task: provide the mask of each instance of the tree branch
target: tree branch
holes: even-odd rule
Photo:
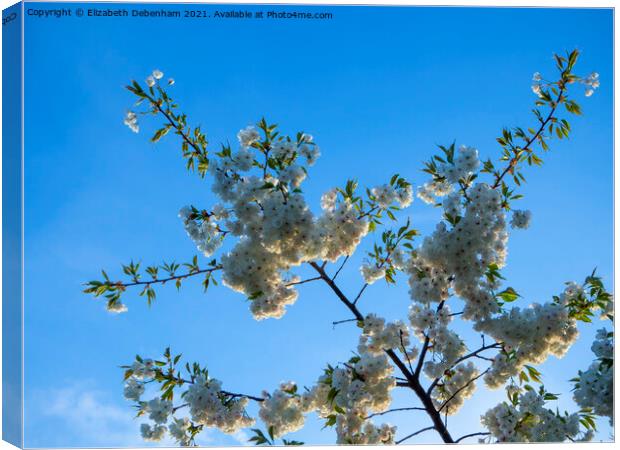
[[[296,282],[287,283],[286,286],[290,286],[299,285],[314,281],[320,280],[323,279],[319,276],[317,277],[311,278],[304,280],[303,280]]]
[[[424,432],[436,428],[432,426],[430,426],[417,431],[395,442],[396,445],[400,444],[405,441],[411,438]]]
[[[357,318],[354,318],[350,319],[346,319],[332,322],[332,325],[335,327],[337,325],[350,322],[357,322],[358,320]]]
[[[489,435],[492,433],[486,432],[476,432],[478,433],[473,433],[465,435],[459,438],[454,442],[457,443],[467,438],[477,436]]]
[[[216,266],[216,267],[194,271],[191,271],[185,274],[180,275],[176,275],[165,278],[158,278],[147,281],[138,281],[126,283],[118,282],[112,282],[106,283],[110,286],[115,286],[128,287],[140,285],[145,285],[156,284],[160,283],[163,284],[169,281],[186,278],[205,273],[213,272],[222,269],[222,266]]]
[[[440,413],[443,409],[443,408],[447,406],[450,401],[455,398],[458,393],[459,393],[471,384],[486,374],[489,370],[489,368],[487,368],[487,369],[475,377],[470,380],[461,387],[454,392],[440,407],[437,411]]]
[[[466,360],[472,357],[476,357],[480,353],[486,350],[493,348],[501,348],[501,344],[497,343],[486,345],[462,357],[457,359],[448,369],[449,370],[453,368],[461,362]],[[426,392],[430,395],[432,391],[440,381],[442,377],[437,377],[439,378],[434,379]]]
[[[332,281],[336,281],[335,280],[345,265],[349,259],[350,255],[346,255],[342,263],[335,273],[331,279]]]
[[[390,413],[394,412],[407,411],[416,410],[425,411],[425,408],[421,407],[405,407],[401,408],[396,408],[377,413],[374,413],[366,417],[365,419],[369,419],[373,417],[380,416]]]
[[[564,83],[562,83],[559,90],[558,95],[548,115],[544,121],[542,121],[540,126],[536,133],[531,138],[526,141],[526,145],[515,152],[513,157],[507,166],[499,176],[496,176],[496,179],[491,189],[496,189],[500,184],[505,176],[507,174],[516,166],[522,154],[526,152],[530,151],[530,147],[533,143],[542,133],[550,120],[552,119],[558,105],[566,89]]]
[[[390,350],[384,350],[385,352],[399,369],[406,378],[410,388],[414,391],[424,406],[424,408],[434,424],[430,429],[435,428],[445,443],[454,443],[453,439],[441,419],[441,416],[435,408],[431,397],[427,394],[417,378],[411,373],[407,367],[394,351]],[[364,321],[364,317],[357,307],[352,303],[334,282],[331,278],[328,277],[323,268],[315,262],[308,263],[320,274],[324,281],[332,290],[343,304],[351,311],[356,319],[362,322]]]

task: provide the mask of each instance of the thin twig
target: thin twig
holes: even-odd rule
[[[222,266],[217,266],[212,268],[200,270],[192,271],[185,274],[171,276],[167,278],[159,279],[154,279],[147,281],[139,281],[127,283],[117,282],[109,282],[108,285],[111,286],[117,286],[128,287],[140,285],[146,285],[162,283],[163,284],[169,281],[173,280],[182,279],[190,277],[204,273],[213,272],[222,269]]]
[[[450,401],[456,397],[456,395],[480,378],[486,374],[490,369],[491,368],[487,368],[487,369],[475,377],[470,380],[461,387],[454,392],[440,407],[437,411],[440,412],[444,409],[443,408],[447,406]]]
[[[331,279],[332,281],[336,281],[335,280],[347,262],[350,256],[348,255],[347,254],[342,263],[335,273]]]
[[[490,435],[492,433],[486,432],[476,432],[478,433],[473,433],[465,435],[459,438],[454,442],[457,443],[465,439],[470,437],[486,435]]]
[[[495,344],[484,345],[480,348],[454,361],[450,367],[446,370],[450,370],[460,363],[472,357],[476,357],[482,359],[489,360],[487,361],[492,361],[492,359],[479,356],[478,354],[484,351],[494,348],[501,348],[501,344],[497,343],[493,343]],[[436,377],[433,381],[427,390],[429,396],[432,391],[438,384],[442,377]]]
[[[399,330],[399,334],[400,342],[402,349],[403,353],[407,359],[410,371],[413,373],[414,369],[413,370],[412,364],[410,358],[403,341],[403,334],[402,330]]]
[[[287,288],[289,286],[299,285],[314,281],[320,280],[323,279],[319,276],[317,277],[311,278],[303,280],[296,282],[291,282],[286,284]]]
[[[233,398],[237,398],[244,397],[257,402],[262,402],[266,399],[250,395],[244,394],[235,393],[227,391],[220,391],[222,394],[227,395]]]
[[[425,411],[425,408],[421,407],[405,407],[401,408],[396,408],[387,410],[382,412],[374,413],[370,415],[365,418],[366,420],[372,418],[372,417],[381,416],[389,413],[403,411],[410,411],[414,410]]]
[[[359,320],[355,318],[351,318],[353,319],[346,319],[332,322],[332,325],[335,327],[337,325],[350,322],[356,322]]]
[[[513,170],[517,164],[522,154],[529,151],[529,148],[545,129],[549,121],[552,119],[556,109],[565,91],[565,85],[562,83],[559,90],[558,95],[548,115],[544,121],[542,121],[540,127],[534,135],[526,141],[526,145],[515,152],[508,165],[499,176],[496,176],[496,179],[491,189],[496,189],[500,184],[505,175]]]
[[[369,283],[365,283],[355,298],[353,302],[354,306],[358,301],[362,295],[369,285]]]
[[[411,434],[395,442],[397,445],[415,436],[424,432],[436,428],[433,426],[429,426]]]

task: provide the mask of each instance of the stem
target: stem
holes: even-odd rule
[[[459,438],[454,442],[457,443],[467,438],[477,436],[483,436],[490,435],[490,433],[488,432],[476,432],[478,433],[473,433],[465,435]]]
[[[233,398],[245,397],[251,400],[258,402],[262,402],[266,399],[262,398],[245,394],[234,393],[226,391],[220,391],[220,392]]]
[[[349,258],[349,255],[347,255],[344,259],[342,263],[336,272],[331,279],[334,281],[341,271],[347,262]]]
[[[486,374],[489,370],[489,368],[487,368],[487,369],[475,377],[470,380],[458,389],[442,404],[438,410],[438,412],[441,412],[444,407],[446,407],[451,400],[456,397],[456,395],[467,387],[474,382]]]
[[[335,327],[337,325],[345,323],[353,322],[357,322],[358,319],[354,318],[350,319],[346,319],[332,322],[332,325]]]
[[[109,283],[110,286],[116,286],[129,287],[139,285],[146,285],[162,283],[163,284],[169,281],[173,280],[182,279],[194,276],[200,274],[220,270],[223,266],[218,266],[208,269],[204,269],[186,273],[186,274],[171,276],[167,278],[148,280],[150,281],[139,281],[127,283],[123,283],[119,282],[115,283]]]
[[[316,277],[303,280],[296,282],[292,282],[285,285],[287,286],[291,286],[303,284],[314,281],[322,279],[320,276],[318,277]]]
[[[417,435],[429,430],[434,429],[434,427],[430,426],[432,427],[427,427],[417,431],[395,442],[397,445]]]
[[[496,179],[491,189],[496,189],[500,184],[505,176],[507,174],[515,167],[519,159],[524,152],[530,151],[530,147],[537,138],[541,135],[548,123],[553,117],[553,116],[565,90],[565,86],[562,82],[557,97],[553,104],[551,110],[534,135],[526,141],[526,145],[517,151],[515,153],[507,166],[499,176],[496,176]]]
[[[366,419],[369,419],[373,417],[380,416],[393,412],[408,411],[416,410],[425,411],[425,408],[419,407],[404,407],[402,408],[396,408],[377,413],[374,413],[366,417]]]
[[[179,124],[175,122],[165,110],[160,106],[158,102],[147,94],[145,94],[150,101],[152,105],[154,105],[157,109],[168,121],[172,126],[179,134],[187,144],[191,146],[194,150],[200,154],[202,154],[202,150],[185,134],[181,128],[179,128]]]

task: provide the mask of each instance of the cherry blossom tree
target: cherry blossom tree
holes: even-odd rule
[[[138,99],[124,123],[138,134],[142,118],[153,115],[164,121],[151,139],[154,143],[168,135],[177,135],[187,169],[210,181],[219,203],[208,208],[185,206],[178,213],[186,232],[200,253],[183,264],[172,262],[144,267],[134,262],[121,266],[126,279],[116,280],[103,271],[103,279],[87,282],[85,292],[105,299],[109,312],[122,313],[128,309],[121,299],[134,288],[150,305],[156,297],[156,287],[172,282],[178,288],[191,279],[199,279],[205,290],[220,283],[248,298],[250,312],[256,320],[281,319],[297,300],[300,284],[323,283],[351,316],[336,323],[353,322],[359,327],[359,342],[352,358],[342,363],[327,361],[311,387],[286,382],[261,393],[247,394],[229,390],[200,363],[184,362],[167,348],[161,357],[138,357],[124,368],[125,394],[145,420],[140,429],[145,440],[158,441],[168,434],[182,445],[193,445],[198,434],[208,426],[231,434],[250,427],[254,444],[300,445],[284,436],[302,428],[308,414],[314,413],[335,431],[338,444],[398,444],[424,432],[436,432],[446,444],[477,438],[482,442],[509,441],[535,442],[591,439],[599,417],[613,421],[613,331],[602,328],[592,346],[593,363],[575,376],[574,399],[581,410],[562,413],[549,404],[558,398],[546,390],[538,366],[551,356],[562,357],[578,338],[577,322],[591,322],[594,316],[612,321],[613,299],[595,272],[580,283],[568,282],[549,302],[528,304],[502,275],[510,234],[528,228],[532,212],[514,208],[523,201],[520,192],[527,166],[539,166],[552,138],[566,139],[572,129],[564,116],[582,113],[579,105],[568,93],[581,84],[588,98],[599,85],[598,75],[578,76],[574,72],[578,51],[554,56],[558,76],[549,81],[537,72],[533,78],[534,105],[532,127],[504,129],[497,141],[502,150],[498,158],[482,160],[477,150],[470,146],[443,145],[423,166],[428,180],[417,188],[398,173],[379,186],[362,189],[354,179],[323,194],[319,213],[307,203],[302,188],[306,175],[321,154],[313,137],[303,131],[289,137],[265,119],[238,132],[238,145],[222,145],[219,151],[211,152],[203,129],[191,126],[169,93],[175,80],[164,80],[162,71],[154,70],[144,85],[134,81],[126,88]],[[408,281],[411,306],[401,321],[392,322],[362,309],[360,301],[374,282],[394,283]],[[506,390],[506,401],[481,414],[481,429],[464,436],[453,436],[446,423],[480,387]],[[432,234],[421,237],[410,219],[400,223],[395,212],[407,209],[416,194],[425,204],[442,210],[443,215]],[[363,239],[376,239],[362,266],[359,291],[351,295],[339,286],[339,276]],[[399,430],[378,419],[403,409],[424,411],[429,425],[419,430]],[[482,336],[480,345],[464,341],[454,329],[455,320],[465,323]],[[411,407],[391,408],[391,393],[396,388],[410,391]],[[304,265],[315,273],[305,280],[295,273]],[[258,403],[258,417],[254,418],[247,411],[248,402]],[[452,310],[456,298],[465,307]]]

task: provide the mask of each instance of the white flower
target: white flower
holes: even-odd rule
[[[124,391],[124,395],[126,399],[136,401],[140,401],[140,398],[143,393],[145,389],[143,384],[138,382],[134,378],[130,378],[125,385]]]
[[[366,264],[361,266],[360,270],[364,279],[367,284],[372,284],[381,278],[385,277],[386,269],[383,267],[378,267],[375,263]]]
[[[145,441],[149,441],[154,442],[161,441],[165,435],[166,427],[162,425],[156,425],[152,427],[148,424],[141,424],[141,433],[142,437]]]
[[[158,424],[163,424],[167,422],[168,417],[172,412],[173,407],[171,402],[167,400],[162,400],[158,397],[153,399],[146,403],[146,410],[149,414],[149,418]]]
[[[148,86],[149,87],[153,87],[156,83],[156,82],[155,78],[151,75],[146,78],[146,83]]]
[[[396,200],[399,204],[400,208],[406,208],[412,204],[413,200],[413,187],[410,185],[408,185],[404,188],[396,190]]]
[[[238,132],[237,137],[242,147],[249,147],[254,143],[260,140],[260,135],[256,128],[252,126],[248,126]]]
[[[512,218],[510,223],[513,228],[525,229],[529,227],[531,220],[532,215],[531,211],[527,210],[513,210]]]
[[[120,314],[118,313],[123,313],[127,311],[127,308],[125,304],[124,304],[119,300],[112,302],[107,304],[106,310],[110,312]]]
[[[139,128],[137,114],[129,110],[126,114],[124,121],[124,124],[130,128],[133,132],[137,133],[139,132]]]
[[[321,196],[321,209],[328,211],[333,211],[336,206],[337,197],[338,193],[337,189],[333,188]]]
[[[160,70],[156,69],[152,72],[152,75],[155,80],[161,80],[164,74]]]

